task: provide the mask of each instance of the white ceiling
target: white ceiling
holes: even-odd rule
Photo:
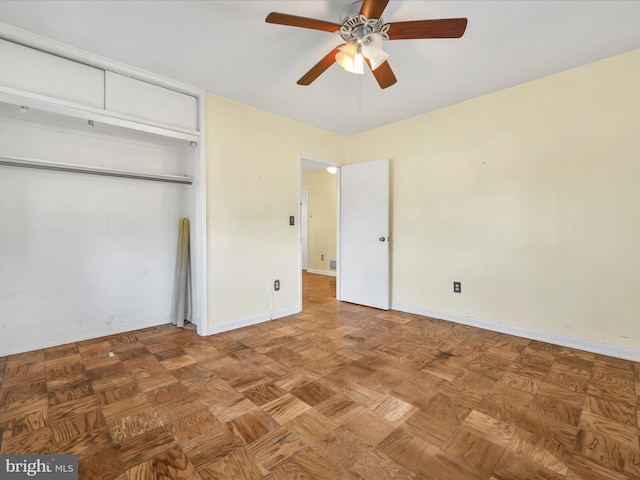
[[[16,1],[0,0],[0,21],[212,92],[228,98],[343,135],[351,135],[640,47],[640,1],[588,0],[510,0],[390,0],[383,16],[384,22],[456,17],[468,17],[467,31],[461,39],[389,41],[384,46],[399,83],[381,91],[370,72],[362,76],[351,74],[334,65],[309,87],[298,86],[295,81],[341,41],[337,34],[264,23],[267,13],[274,11],[338,22],[342,12],[351,0],[320,0],[108,1]]]

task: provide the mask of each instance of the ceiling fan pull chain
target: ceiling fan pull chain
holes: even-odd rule
[[[363,76],[359,75],[357,79],[357,112],[360,117],[362,115],[363,95]]]

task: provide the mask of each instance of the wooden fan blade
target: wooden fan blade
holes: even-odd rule
[[[336,54],[340,52],[340,48],[345,45],[343,44],[337,47],[324,57],[314,66],[302,77],[297,81],[297,84],[306,86],[311,84],[315,80],[325,71],[336,62],[335,58]]]
[[[265,22],[276,24],[305,28],[324,31],[332,33],[337,31],[340,29],[340,25],[335,23],[309,18],[298,16],[275,12],[271,12],[266,18]]]
[[[360,14],[362,14],[369,18],[379,19],[387,5],[389,0],[364,0],[360,10]]]
[[[454,18],[450,19],[424,20],[400,22],[391,23],[388,33],[390,40],[409,39],[447,38],[460,38],[466,30],[467,22],[467,18]]]
[[[381,88],[384,89],[396,83],[397,80],[388,62],[389,61],[385,61],[374,70],[372,72],[378,83]],[[367,62],[371,68],[371,65],[367,59]]]

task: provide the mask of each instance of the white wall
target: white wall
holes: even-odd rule
[[[174,291],[174,279],[179,218],[185,215],[185,187],[169,184],[0,166],[0,356],[47,346],[170,322]],[[0,120],[0,154],[18,156],[50,161],[109,167],[152,173],[178,174],[184,167],[181,163],[182,153],[143,142],[122,141],[114,137],[95,134],[80,134],[74,129],[59,128],[4,116]]]
[[[487,321],[497,328],[509,327],[609,345],[640,357],[640,322],[636,321],[640,303],[640,216],[636,210],[640,200],[640,50],[607,59],[349,138],[349,163],[384,157],[392,158],[393,197],[392,300],[395,308],[467,320]],[[452,293],[452,281],[462,281],[462,294]]]

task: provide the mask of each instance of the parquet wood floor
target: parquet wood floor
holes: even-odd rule
[[[162,326],[0,358],[0,452],[5,453],[78,453],[81,479],[233,479],[278,480],[282,479],[559,480],[627,480],[640,478],[639,422],[640,364],[400,312],[387,312],[334,301],[335,278],[304,274],[304,313],[209,337],[200,337],[191,329]]]

